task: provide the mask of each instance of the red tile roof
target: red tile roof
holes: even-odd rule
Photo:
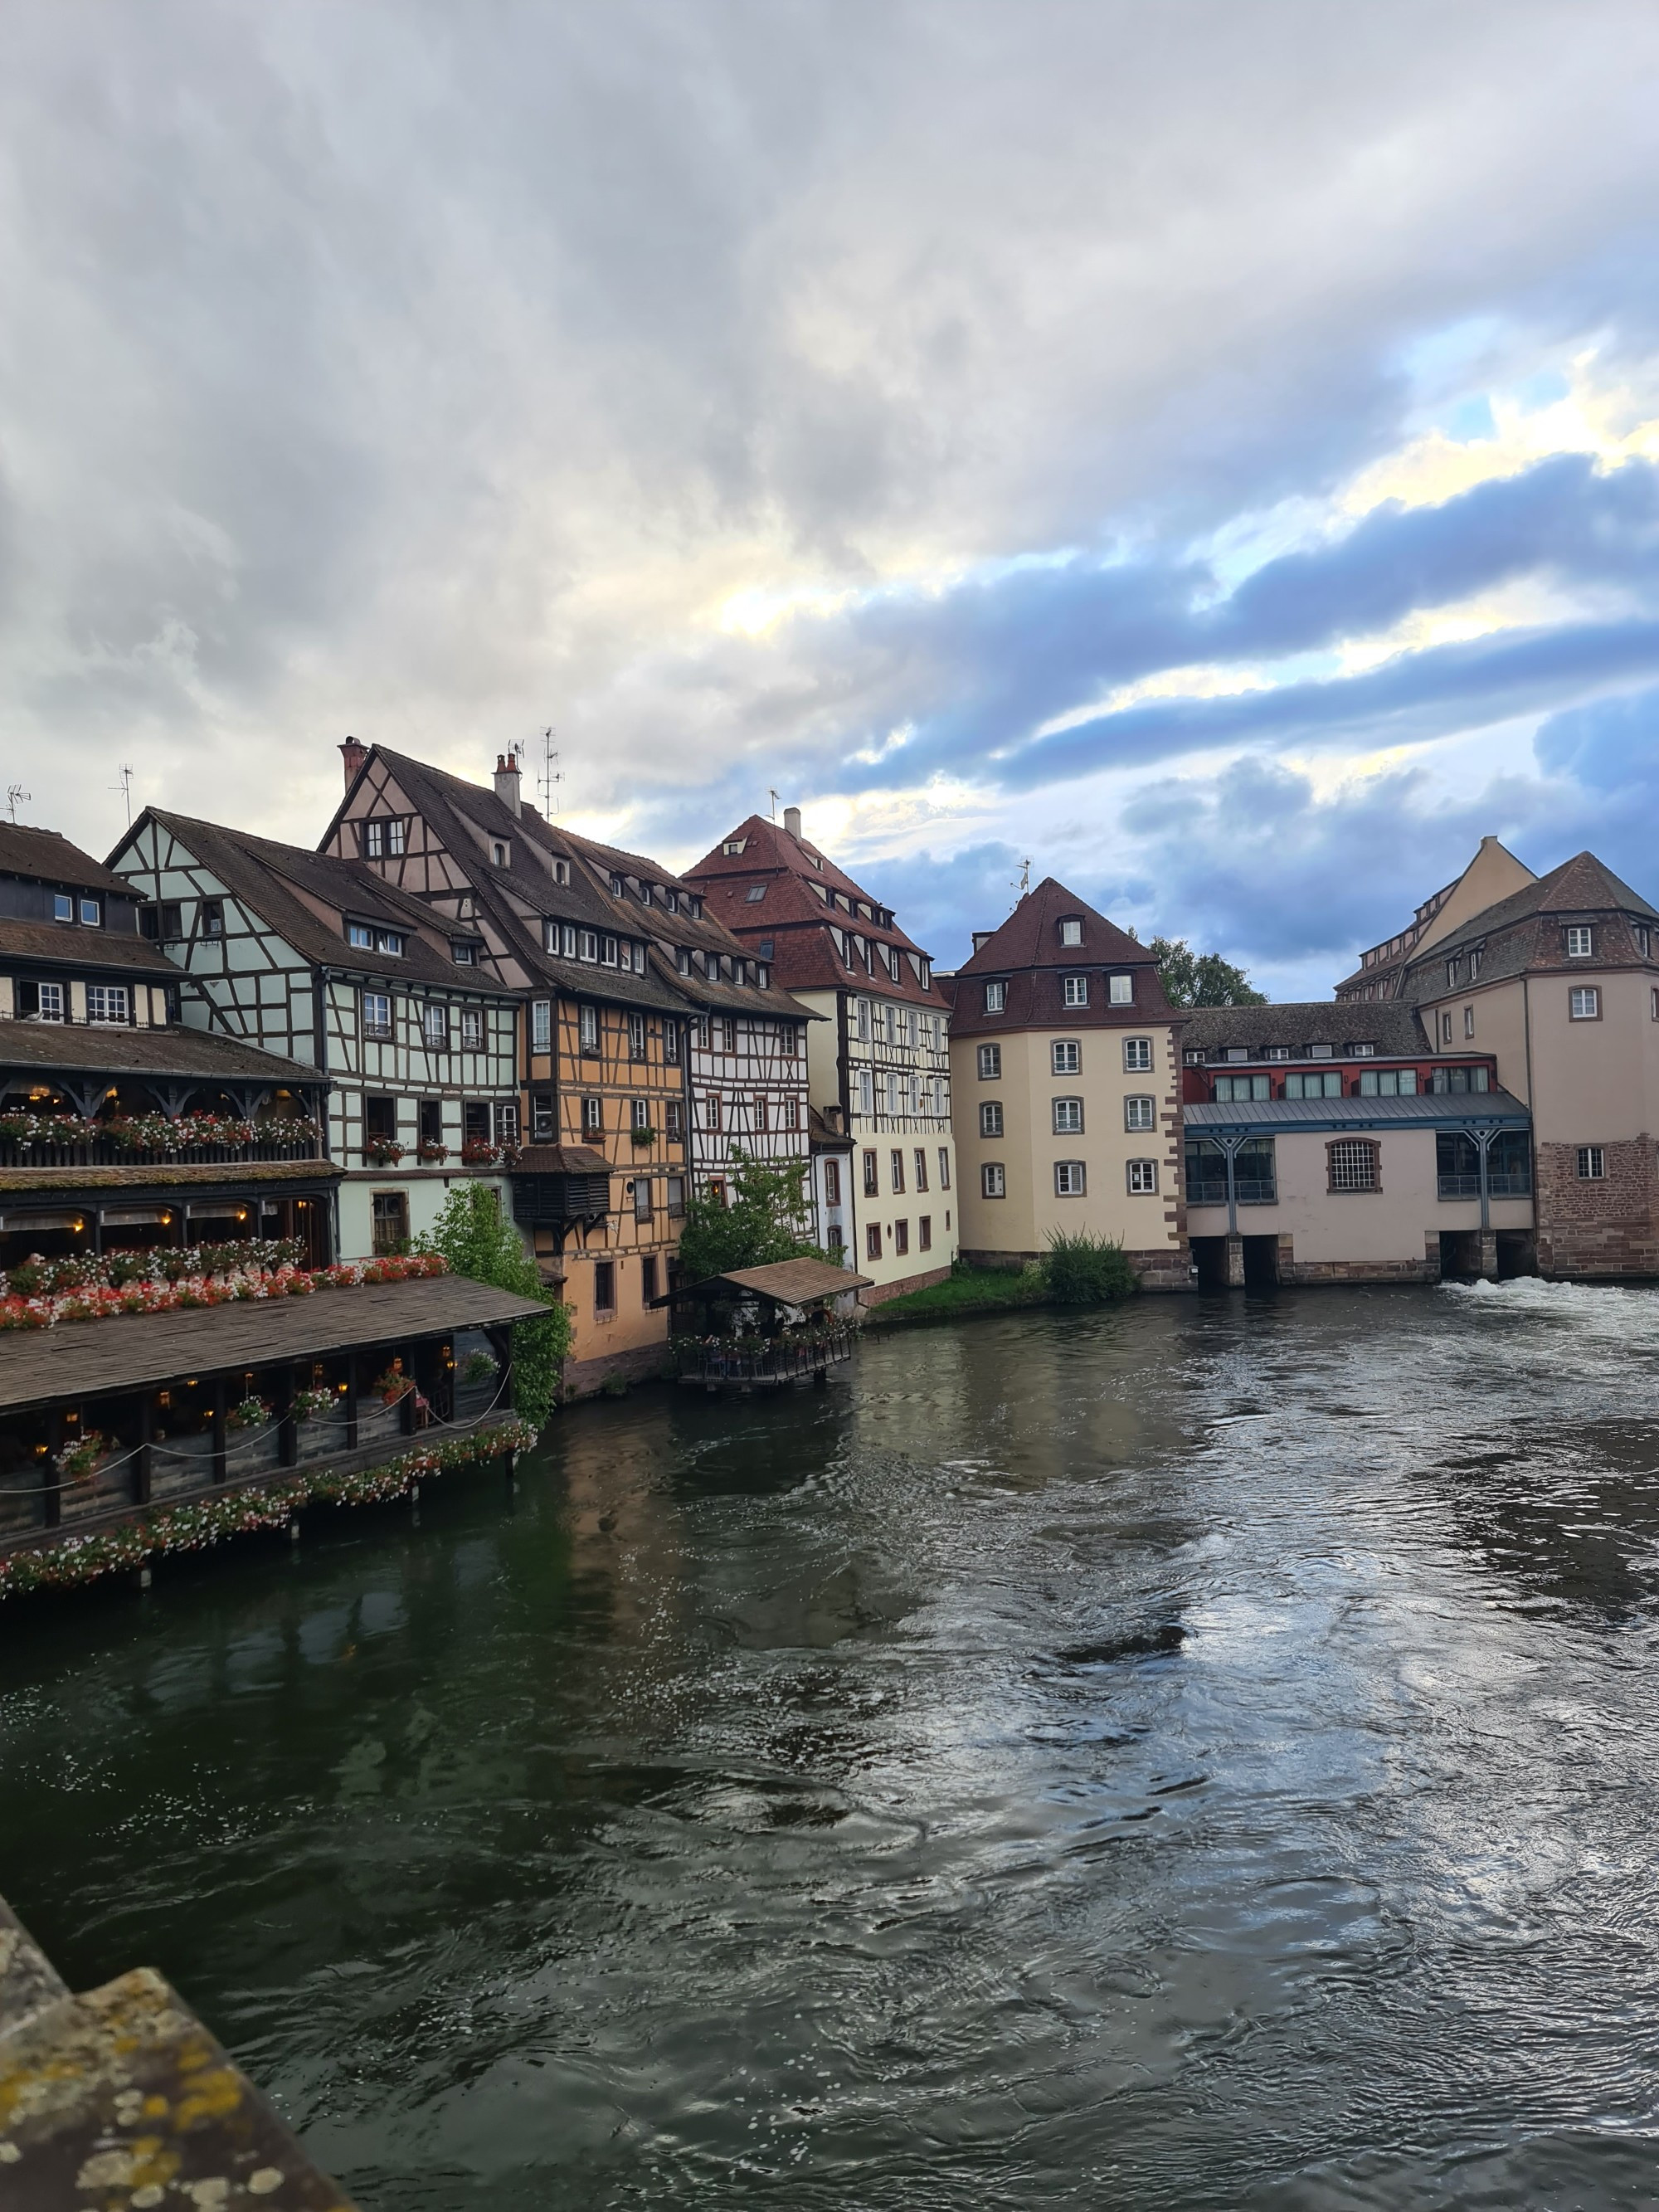
[[[1051,877],[1022,897],[1011,916],[978,947],[953,979],[953,1034],[993,1034],[1021,1028],[1054,1029],[1124,1027],[1183,1018],[1168,1002],[1152,951]],[[1091,981],[1087,1005],[1079,1008],[1063,1005],[1061,974],[1086,975]],[[1133,976],[1133,1000],[1128,1005],[1110,1005],[1105,975],[1127,972]],[[985,1011],[982,980],[1002,980],[1006,986],[1005,1007],[994,1013]],[[1060,924],[1069,919],[1081,924],[1081,944],[1063,944]]]

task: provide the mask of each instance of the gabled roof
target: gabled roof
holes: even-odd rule
[[[1005,1032],[1011,1030],[1134,1026],[1147,1022],[1182,1021],[1185,1017],[1168,1001],[1152,952],[1054,878],[1048,877],[1022,897],[1011,915],[980,945],[952,979],[953,1034]],[[1063,1006],[1061,974],[1087,975],[1092,979],[1087,1005],[1080,1009]],[[1108,971],[1133,975],[1133,1002],[1126,1006],[1111,1005],[1103,977]],[[983,983],[992,979],[1006,985],[1001,1010],[987,1012]],[[1080,924],[1081,943],[1068,946],[1062,941],[1061,923],[1070,920]]]
[[[443,917],[388,885],[365,864],[276,842],[202,820],[152,808],[133,827],[112,858],[129,849],[147,820],[156,823],[301,957],[316,963],[378,978],[394,977],[475,994],[508,996],[506,988],[472,968],[459,969],[418,933],[444,933]],[[343,933],[347,918],[398,931],[404,937],[404,952],[394,957],[349,945]],[[339,914],[342,926],[331,928],[307,902],[308,897]],[[164,962],[175,975],[182,971]]]
[[[137,896],[133,886],[56,831],[12,823],[0,823],[0,873],[65,886],[114,891],[129,897]]]
[[[1584,850],[1496,905],[1471,915],[1462,926],[1407,961],[1402,995],[1413,1005],[1426,1003],[1477,979],[1482,987],[1525,973],[1644,964],[1644,957],[1632,938],[1628,916],[1659,929],[1659,911],[1589,852]],[[1595,953],[1593,962],[1568,961],[1559,933],[1574,920],[1599,926]],[[1446,964],[1455,957],[1461,963],[1475,945],[1482,951],[1479,979],[1461,975],[1458,985],[1447,986]]]
[[[1414,953],[1437,943],[1462,927],[1474,913],[1489,907],[1534,880],[1531,871],[1493,835],[1484,836],[1474,857],[1457,878],[1431,895],[1417,908],[1411,921],[1362,955],[1357,969],[1335,987],[1338,997],[1352,996],[1363,988],[1372,996],[1395,996],[1401,972]]]

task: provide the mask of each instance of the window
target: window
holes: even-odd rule
[[[951,1189],[950,1154],[948,1146],[940,1146],[938,1152],[939,1164],[939,1187],[942,1192],[947,1192]]]
[[[751,1101],[751,1129],[754,1133],[763,1134],[768,1133],[769,1121],[769,1102],[763,1095],[756,1095]]]
[[[1474,1038],[1475,1032],[1475,1024],[1474,1011],[1473,1006],[1466,1006],[1463,1009],[1463,1034],[1466,1038]]]
[[[666,1178],[666,1211],[671,1220],[683,1218],[685,1211],[685,1178],[682,1176],[672,1176]]]
[[[483,1043],[483,1013],[481,1008],[464,1008],[460,1014],[460,1039],[463,1049],[481,1049]]]
[[[1081,1133],[1083,1127],[1083,1101],[1077,1097],[1057,1097],[1052,1101],[1052,1127],[1054,1133]]]
[[[216,939],[223,937],[222,902],[216,901],[203,901],[200,908],[201,935],[205,939]]]
[[[722,1127],[722,1103],[720,1094],[706,1094],[704,1101],[704,1125],[706,1129],[714,1132],[720,1132]]]
[[[1272,1096],[1271,1079],[1264,1075],[1238,1075],[1234,1077],[1218,1076],[1213,1079],[1213,1095],[1217,1103],[1241,1102],[1253,1100],[1269,1100]],[[1316,1096],[1321,1078],[1314,1077],[1310,1079],[1316,1085]]]
[[[740,856],[746,846],[747,839],[740,837],[726,841],[722,848],[724,854],[728,856]]]
[[[866,1117],[872,1116],[873,1111],[873,1080],[872,1072],[866,1068],[859,1071],[859,1085],[860,1111]]]
[[[1123,1041],[1123,1065],[1126,1072],[1151,1072],[1152,1066],[1152,1039],[1146,1037],[1129,1037]]]
[[[531,1042],[532,1052],[544,1053],[550,1049],[551,1005],[550,1000],[540,1000],[532,1002]]]
[[[589,1003],[582,1003],[580,1008],[579,1019],[580,1049],[584,1054],[598,1054],[599,1049],[600,1038],[599,1008]]]
[[[449,1043],[448,1009],[443,1002],[428,1000],[422,1006],[422,1030],[424,1042],[428,1049],[447,1051]]]
[[[1442,1013],[1440,1023],[1441,1042],[1444,1045],[1449,1045],[1452,1041],[1452,1017],[1449,1010]]]
[[[417,1102],[416,1120],[418,1143],[422,1146],[435,1146],[443,1144],[443,1108],[441,1100],[429,1099]]]
[[[1565,931],[1566,956],[1571,958],[1587,958],[1594,956],[1594,929],[1588,926],[1569,926]]]
[[[984,987],[984,1011],[988,1013],[1004,1012],[1006,1006],[1006,982],[1001,981],[987,981]]]
[[[1334,1055],[1334,1048],[1330,1042],[1311,1042],[1307,1048],[1308,1056],[1316,1059],[1331,1059]]]
[[[87,990],[88,1019],[90,1024],[104,1025],[125,1025],[129,1019],[129,991],[126,986],[89,984]]]
[[[981,1044],[977,1050],[977,1068],[980,1080],[1000,1079],[1001,1073],[1000,1046],[994,1044]]]
[[[894,1249],[896,1256],[906,1256],[908,1252],[908,1221],[902,1219],[896,1222],[893,1228]]]
[[[491,1142],[489,1105],[484,1102],[468,1100],[462,1104],[462,1131],[464,1143],[477,1143],[487,1146]]]
[[[401,957],[404,951],[405,939],[403,933],[392,931],[377,930],[374,935],[374,949],[381,954]]]
[[[495,1140],[498,1145],[517,1145],[519,1133],[519,1109],[515,1101],[499,1101],[494,1104]]]
[[[823,1166],[823,1183],[824,1201],[827,1206],[838,1206],[841,1203],[841,1184],[839,1162],[831,1157],[824,1160]]]
[[[1469,973],[1471,981],[1478,978],[1484,957],[1484,947],[1476,947],[1471,952],[1469,957]]]
[[[1000,1200],[1006,1197],[1006,1170],[1001,1163],[985,1163],[981,1168],[981,1195],[988,1200]]]
[[[163,902],[160,907],[159,918],[159,936],[162,942],[176,941],[183,937],[181,904],[177,902]]]
[[[630,1127],[635,1130],[646,1130],[651,1127],[649,1100],[636,1097],[630,1102]]]
[[[757,903],[763,902],[766,894],[766,885],[762,884],[750,885],[745,894],[745,902]]]
[[[641,1261],[641,1291],[642,1304],[647,1308],[652,1305],[658,1295],[658,1260],[655,1254],[644,1255]]]
[[[1130,974],[1113,975],[1109,979],[1109,1002],[1115,1006],[1127,1006],[1133,1004],[1133,979]]]
[[[653,1220],[653,1180],[647,1176],[641,1176],[635,1178],[633,1184],[634,1203],[634,1214],[636,1221],[647,1222]]]
[[[349,945],[357,949],[374,950],[374,932],[368,925],[348,921],[346,927],[346,940]]]
[[[1597,1145],[1577,1147],[1577,1171],[1579,1180],[1605,1180],[1605,1153],[1603,1146]]]
[[[503,868],[507,865],[508,854],[508,848],[505,841],[492,841],[492,858],[495,865]]]
[[[477,948],[471,941],[453,941],[451,949],[453,963],[459,965],[477,965]]]
[[[612,1315],[616,1309],[616,1265],[613,1261],[596,1261],[594,1270],[594,1308],[596,1315]]]
[[[1598,987],[1574,987],[1570,993],[1570,1016],[1572,1020],[1592,1020],[1600,1018],[1600,994]]]
[[[825,1250],[835,1257],[836,1264],[842,1264],[840,1255],[843,1253],[845,1247],[844,1233],[840,1223],[832,1223],[828,1225],[825,1234]]]
[[[371,1231],[372,1250],[376,1255],[398,1254],[406,1249],[409,1238],[409,1212],[407,1194],[400,1191],[377,1191],[371,1194]]]
[[[576,933],[576,957],[585,962],[598,962],[599,951],[599,939],[597,933],[588,929],[579,929]]]
[[[616,967],[619,964],[618,939],[613,936],[607,934],[601,938],[600,957],[602,964]]]
[[[581,1103],[581,1128],[584,1138],[596,1139],[603,1135],[603,1103],[599,1097],[589,1096],[583,1098]]]
[[[1656,1021],[1659,1021],[1659,987],[1650,987],[1650,1018]]]
[[[1081,1072],[1083,1065],[1083,1047],[1075,1037],[1056,1037],[1048,1049],[1048,1064],[1056,1075],[1075,1075]]]
[[[1068,947],[1081,946],[1083,940],[1083,926],[1081,919],[1077,917],[1068,917],[1061,920],[1060,927],[1061,945]]]
[[[866,1150],[862,1156],[862,1182],[864,1196],[872,1197],[878,1196],[878,1156],[874,1150]]]
[[[1069,1009],[1085,1007],[1088,1003],[1088,977],[1081,975],[1069,975],[1062,977],[1062,998],[1064,1006]]]
[[[1378,1147],[1375,1143],[1360,1139],[1339,1139],[1328,1146],[1328,1187],[1331,1192],[1375,1193],[1381,1189],[1378,1165]]]
[[[856,1003],[856,1035],[860,1041],[869,1041],[871,1035],[871,1002],[866,999],[859,999]]]
[[[890,1188],[895,1194],[901,1194],[905,1190],[905,1172],[904,1156],[902,1149],[893,1148],[890,1156]]]
[[[1396,1070],[1369,1070],[1362,1072],[1359,1079],[1359,1093],[1362,1097],[1382,1096],[1415,1096],[1418,1086],[1417,1071],[1410,1068]]]
[[[665,1017],[661,1023],[664,1063],[670,1065],[678,1065],[680,1058],[680,1043],[678,1023],[674,1018]]]
[[[882,1239],[880,1225],[870,1223],[866,1225],[866,1260],[878,1262],[882,1257]]]
[[[362,994],[362,1024],[363,1036],[368,1038],[388,1039],[392,1036],[391,999],[387,994],[365,990]]]
[[[921,1216],[918,1221],[918,1246],[920,1250],[925,1252],[932,1249],[932,1216]]]
[[[1358,1058],[1375,1057],[1376,1052],[1376,1044],[1370,1042],[1356,1042],[1349,1044],[1346,1048],[1349,1056]]]
[[[1158,1164],[1152,1159],[1131,1159],[1126,1164],[1127,1189],[1129,1194],[1156,1194],[1158,1186]]]
[[[1339,1097],[1343,1095],[1343,1078],[1339,1071],[1289,1073],[1285,1079],[1284,1095],[1286,1100],[1329,1097]]]
[[[1054,1195],[1060,1197],[1085,1195],[1085,1172],[1084,1162],[1073,1160],[1062,1160],[1055,1163],[1054,1168]]]
[[[799,1100],[793,1094],[779,1101],[779,1127],[783,1130],[793,1131],[799,1127]]]
[[[75,913],[75,902],[72,895],[66,892],[53,893],[52,906],[54,921],[64,923],[73,923]]]
[[[684,1117],[682,1102],[677,1099],[670,1099],[664,1103],[664,1125],[665,1137],[679,1141],[684,1137]]]
[[[927,1153],[925,1147],[918,1146],[914,1149],[913,1161],[915,1177],[915,1188],[919,1193],[925,1194],[928,1188]]]
[[[631,1012],[628,1017],[630,1058],[637,1062],[647,1059],[647,1038],[646,1018],[643,1012]]]
[[[538,1142],[551,1142],[556,1139],[556,1102],[552,1094],[537,1092],[531,1096],[531,1124],[532,1140]]]
[[[1459,980],[1460,964],[1456,957],[1448,958],[1445,964],[1446,987],[1449,990],[1455,989]]]
[[[1644,961],[1650,957],[1650,931],[1647,925],[1636,925],[1634,932],[1638,956]]]
[[[1128,1131],[1151,1131],[1155,1126],[1156,1103],[1152,1096],[1129,1096],[1125,1098],[1125,1128]]]

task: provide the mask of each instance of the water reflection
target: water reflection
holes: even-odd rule
[[[793,2206],[1645,2204],[1659,1948],[1650,1919],[1659,1298],[1517,1284],[1492,1290],[1153,1302],[1102,1318],[1035,1315],[871,1344],[828,1391],[735,1405],[665,1392],[567,1415],[514,1495],[489,1478],[430,1489],[419,1508],[320,1523],[299,1551],[248,1548],[166,1572],[150,1595],[17,1610],[0,1625],[0,1881],[79,1982],[145,1958],[175,1977],[371,2208],[788,2203]]]

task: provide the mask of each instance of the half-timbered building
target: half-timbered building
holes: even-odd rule
[[[181,1003],[185,1023],[315,1071],[330,1083],[326,1153],[337,1164],[336,1249],[347,1260],[398,1250],[432,1224],[455,1177],[486,1175],[500,1187],[519,1136],[516,1035],[518,995],[474,961],[455,962],[451,937],[421,902],[392,890],[364,862],[327,856],[149,808],[118,846],[111,864],[125,881],[144,894],[158,951],[187,980]]]
[[[781,827],[757,815],[742,823],[686,875],[705,895],[707,909],[767,967],[768,975],[817,1016],[807,1036],[811,1101],[854,1149],[849,1212],[856,1242],[854,1265],[873,1282],[866,1303],[923,1285],[947,1274],[957,1248],[954,1143],[951,1127],[949,1006],[932,971],[931,957],[898,927],[894,915],[802,836],[799,809],[788,808]]]
[[[474,784],[398,752],[345,745],[346,796],[322,841],[322,850],[356,860],[423,908],[451,942],[453,960],[520,994],[524,1003],[517,1074],[524,1149],[511,1177],[513,1210],[547,1279],[571,1309],[575,1338],[566,1386],[580,1393],[613,1374],[648,1374],[660,1366],[666,1340],[666,1312],[653,1303],[665,1292],[690,1176],[685,1031],[692,1005],[651,956],[653,930],[599,887],[572,842],[524,799],[517,762],[501,757],[489,787]]]

